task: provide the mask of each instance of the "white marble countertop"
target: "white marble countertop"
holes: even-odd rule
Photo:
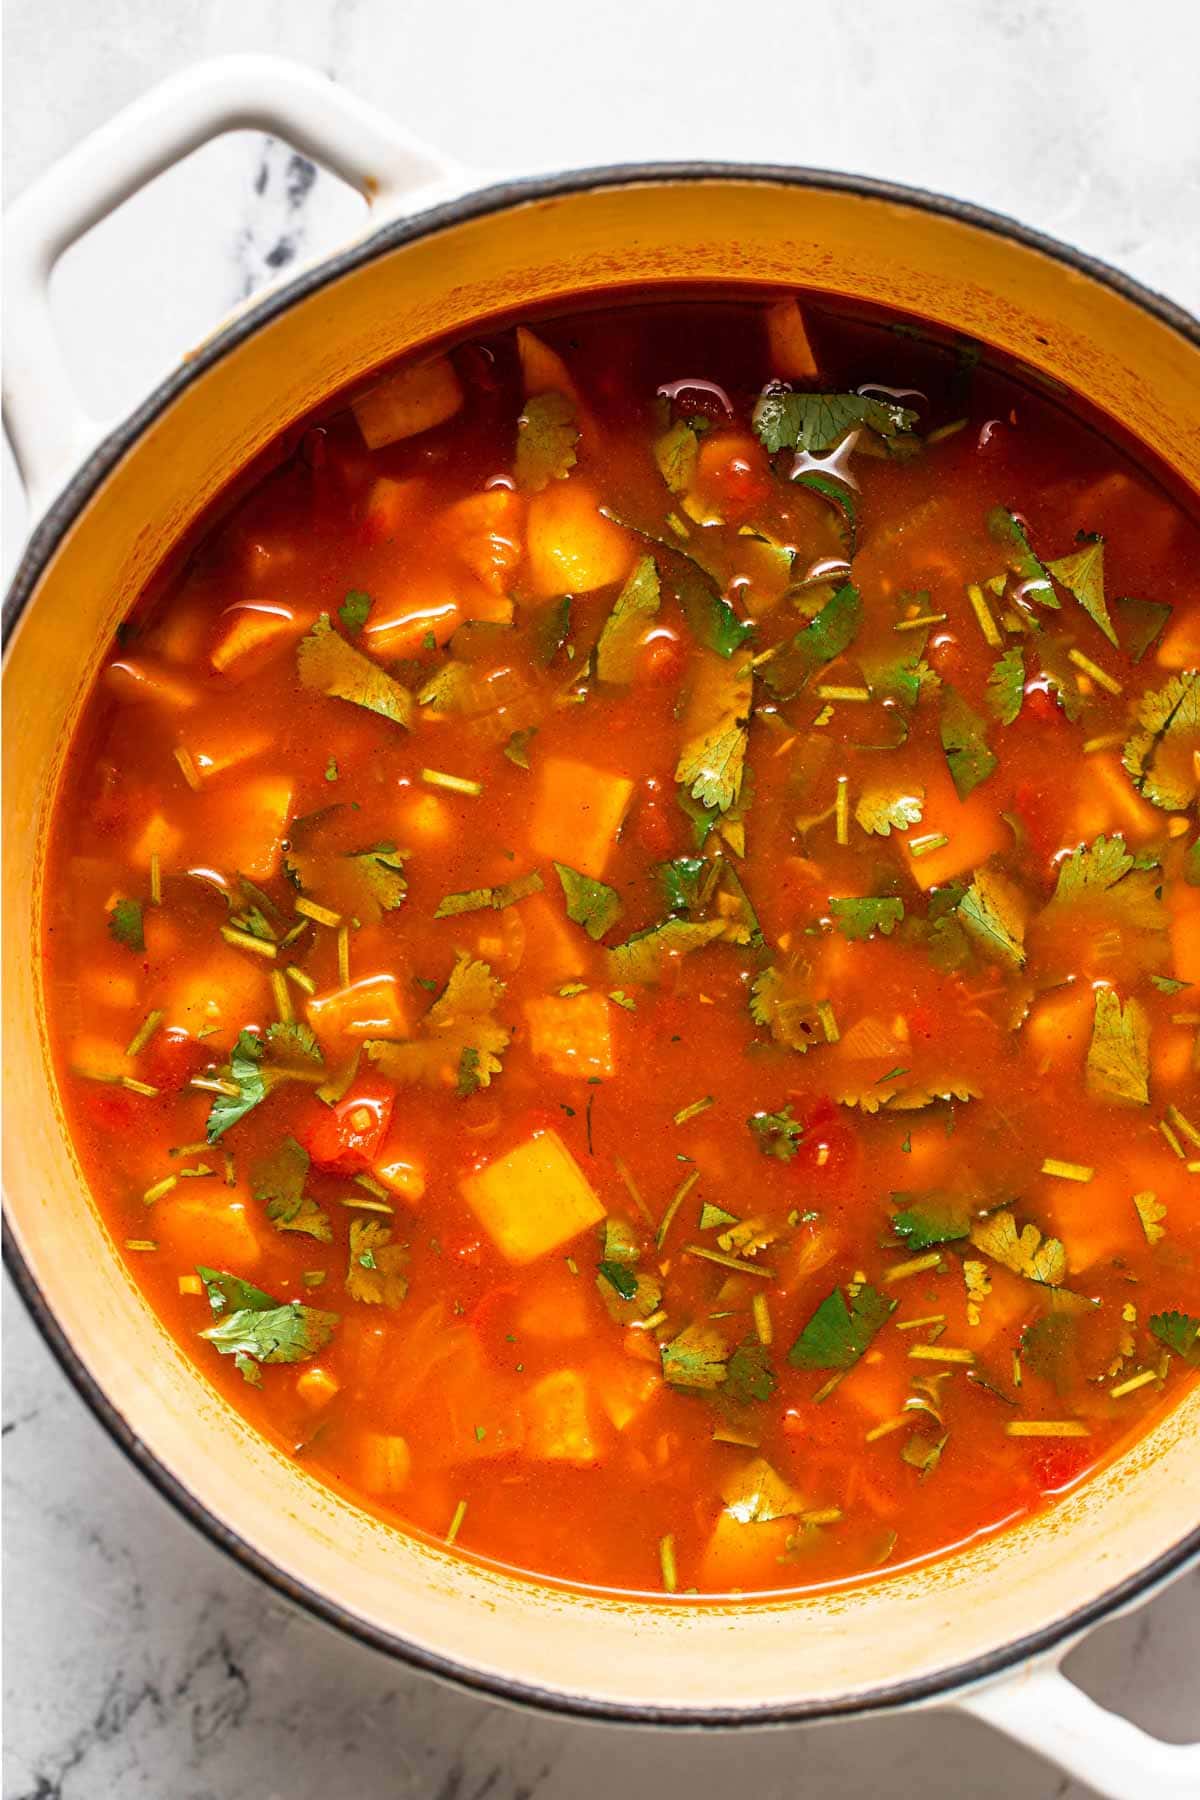
[[[862,0],[850,7],[721,0],[610,0],[608,7],[472,0],[108,0],[6,0],[6,185],[15,195],[83,135],[158,79],[202,56],[243,49],[289,54],[323,69],[465,161],[533,170],[641,157],[721,157],[800,162],[869,172],[975,199],[1095,252],[1195,310],[1200,304],[1200,138],[1194,109],[1200,9],[1168,0],[1038,0]],[[1082,1791],[1022,1749],[949,1712],[732,1738],[663,1736],[528,1717],[421,1679],[287,1608],[184,1525],[129,1467],[76,1399],[8,1288],[4,1311],[4,1800],[323,1800],[352,1793],[364,1800],[648,1800],[671,1792],[711,1800],[737,1789],[767,1800],[819,1794],[1080,1800]],[[285,236],[302,255],[333,247],[358,203],[321,175],[297,218],[280,199],[288,151],[243,133],[201,151],[70,252],[55,277],[55,319],[84,396],[101,417],[126,410],[185,347],[269,273]],[[1068,1668],[1089,1692],[1170,1739],[1190,1735],[1200,1714],[1198,1581],[1193,1576],[1078,1648]],[[5,449],[5,571],[17,555],[24,510]]]

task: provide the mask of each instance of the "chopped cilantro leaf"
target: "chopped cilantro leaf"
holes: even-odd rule
[[[364,1304],[397,1307],[407,1295],[408,1283],[404,1272],[408,1263],[408,1253],[403,1247],[392,1244],[392,1227],[378,1219],[355,1220],[350,1224],[349,1255],[345,1285],[350,1298]]]
[[[820,394],[792,391],[773,383],[760,394],[753,416],[753,428],[770,455],[788,448],[819,456],[835,448],[853,430],[866,428],[885,440],[912,430],[917,414],[890,401],[853,394]]]
[[[265,1203],[267,1216],[279,1231],[294,1231],[306,1234],[321,1242],[330,1243],[334,1235],[328,1216],[303,1192],[309,1169],[309,1155],[295,1139],[286,1136],[276,1151],[252,1164],[250,1174],[251,1190],[255,1199]]]
[[[673,1386],[710,1390],[723,1384],[727,1378],[728,1350],[722,1334],[712,1326],[693,1324],[684,1329],[676,1338],[659,1346],[664,1379]]]
[[[794,1157],[805,1134],[805,1126],[793,1118],[791,1104],[776,1112],[759,1112],[748,1118],[747,1124],[763,1154],[785,1161]]]
[[[666,484],[675,493],[685,493],[691,486],[695,475],[698,456],[698,440],[696,432],[688,421],[678,420],[655,440],[653,450],[655,461]]]
[[[311,1027],[303,1021],[275,1021],[268,1026],[266,1036],[269,1044],[285,1063],[289,1056],[292,1061],[321,1064],[323,1057],[319,1044]]]
[[[1183,811],[1195,801],[1200,784],[1200,671],[1190,670],[1174,675],[1162,689],[1143,694],[1137,708],[1138,727],[1124,747],[1123,762],[1137,792],[1154,805],[1168,811]]]
[[[585,929],[593,941],[599,941],[622,915],[622,904],[615,890],[599,881],[584,875],[564,864],[555,862],[554,866],[562,887],[568,918]]]
[[[237,1096],[219,1094],[214,1097],[207,1124],[207,1142],[213,1143],[266,1097],[266,1086],[261,1066],[263,1047],[260,1040],[244,1029],[239,1035],[231,1055],[229,1079],[239,1087]]]
[[[503,910],[530,896],[543,890],[543,881],[539,872],[535,870],[498,886],[465,891],[444,896],[435,911],[434,918],[444,918],[482,910]]]
[[[989,708],[1000,723],[1007,725],[1013,723],[1020,713],[1023,702],[1025,676],[1023,650],[1018,646],[1013,646],[1004,652],[994,663],[987,680],[986,695]]]
[[[1108,611],[1104,589],[1104,539],[1100,535],[1080,533],[1081,548],[1047,565],[1049,572],[1076,600],[1114,647],[1118,647],[1118,638]]]
[[[118,899],[109,914],[108,927],[111,936],[125,947],[139,953],[145,950],[143,905],[140,901],[129,899]]]
[[[413,705],[411,693],[384,670],[352,645],[335,630],[327,613],[322,613],[308,633],[301,639],[297,649],[297,664],[301,684],[305,687],[362,707],[405,727],[410,725]]]
[[[344,628],[354,634],[360,633],[366,623],[373,603],[371,595],[361,590],[352,589],[348,591],[338,610],[338,614]]]
[[[848,941],[861,941],[869,938],[875,930],[888,937],[905,915],[903,901],[897,897],[841,897],[830,899],[830,912],[836,927]]]
[[[792,477],[795,483],[814,491],[832,507],[835,513],[847,557],[852,559],[857,550],[858,528],[858,504],[853,490],[844,482],[819,470],[802,470]]]
[[[789,1362],[796,1367],[806,1369],[849,1369],[859,1360],[880,1328],[895,1309],[897,1302],[881,1295],[869,1284],[862,1284],[853,1291],[849,1303],[841,1288],[836,1288],[821,1304],[805,1326],[789,1353]]]
[[[840,656],[855,639],[862,619],[861,597],[856,587],[848,583],[838,588],[813,619],[773,656],[759,667],[766,685],[778,699],[789,699],[801,691],[814,674]]]
[[[922,785],[893,782],[887,785],[878,784],[865,788],[855,806],[855,820],[864,831],[887,837],[892,830],[905,831],[922,821],[925,790]]]
[[[995,770],[997,760],[987,744],[985,723],[955,690],[947,686],[944,691],[940,732],[944,753],[959,799],[963,800]]]
[[[675,778],[703,807],[725,813],[736,804],[741,790],[752,696],[752,663],[748,652],[728,661],[705,657],[697,673],[685,726],[685,739],[675,771]]]
[[[521,769],[526,770],[530,769],[529,754],[529,747],[538,729],[536,725],[513,731],[502,747],[503,753],[508,760]]]
[[[971,1229],[967,1210],[962,1202],[950,1196],[934,1194],[919,1197],[897,1193],[892,1200],[902,1202],[902,1208],[892,1219],[893,1230],[911,1250],[917,1251],[968,1237]]]
[[[316,1354],[328,1343],[337,1324],[337,1315],[296,1302],[280,1303],[236,1277],[204,1267],[197,1269],[208,1293],[210,1305],[218,1320],[199,1335],[214,1344],[221,1354],[232,1355],[245,1379],[258,1382],[258,1365],[301,1362]]]
[[[1200,1367],[1200,1319],[1177,1310],[1173,1310],[1152,1315],[1148,1321],[1149,1328],[1154,1337],[1191,1367]]]
[[[801,966],[771,964],[758,975],[751,987],[749,1006],[755,1024],[768,1027],[773,1040],[801,1053],[827,1042],[815,1001],[808,992],[806,970]]]
[[[1031,549],[1025,528],[1013,513],[998,505],[988,515],[988,527],[992,537],[1006,549],[1010,568],[1019,585],[1017,591],[1020,599],[1054,610],[1060,610],[1060,604],[1046,568]]]
[[[770,1400],[775,1388],[776,1378],[764,1346],[756,1340],[749,1339],[734,1350],[728,1361],[726,1380],[722,1390],[723,1396],[736,1403],[763,1402]]]
[[[569,595],[548,602],[536,610],[530,625],[530,650],[534,662],[543,669],[549,668],[567,641],[570,633],[572,600]]]
[[[1146,1105],[1149,1101],[1149,1020],[1137,999],[1130,998],[1123,1004],[1113,988],[1099,987],[1095,989],[1093,1030],[1085,1068],[1087,1092],[1094,1098],[1119,1103]]]
[[[1064,1281],[1066,1273],[1066,1258],[1063,1246],[1056,1238],[1044,1238],[1036,1226],[1027,1223],[1019,1233],[1012,1210],[1003,1209],[972,1225],[970,1235],[972,1244],[990,1258],[1019,1275],[1042,1284],[1057,1287]]]
[[[598,1264],[598,1275],[614,1289],[621,1299],[628,1301],[636,1298],[638,1287],[638,1277],[634,1270],[622,1261],[604,1260]]]
[[[489,965],[461,951],[445,987],[420,1022],[418,1037],[405,1043],[368,1042],[367,1054],[385,1076],[400,1083],[426,1082],[439,1087],[448,1081],[474,1083],[467,1088],[486,1087],[501,1070],[501,1059],[510,1041],[510,1032],[494,1018],[494,1010],[504,991],[503,984],[492,975]],[[466,1051],[473,1053],[463,1065]]]
[[[1139,663],[1163,632],[1174,610],[1169,605],[1130,597],[1116,598],[1113,603],[1121,628],[1120,633],[1126,652],[1134,663]]]
[[[1024,965],[1026,958],[1024,943],[1026,919],[1023,896],[1007,879],[985,867],[977,870],[957,909],[957,916],[963,927],[989,957],[1018,968]]]
[[[712,579],[690,558],[680,558],[681,569],[673,578],[673,585],[689,629],[698,644],[728,659],[754,634],[753,621],[741,620],[727,600],[722,597]]]
[[[654,983],[659,979],[669,958],[696,950],[728,934],[728,926],[725,920],[696,921],[669,919],[634,936],[608,951],[610,978],[619,983]]]
[[[658,866],[656,873],[663,892],[667,912],[673,914],[684,914],[696,911],[703,903],[707,882],[715,866],[700,857],[680,857]]]
[[[595,652],[595,666],[598,679],[616,686],[633,682],[637,673],[637,657],[643,642],[648,621],[658,614],[660,603],[660,585],[657,567],[652,556],[646,555],[639,559],[625,583],[601,629]]]
[[[516,483],[524,492],[541,492],[552,480],[565,478],[577,462],[576,449],[579,433],[573,401],[561,393],[549,391],[534,396],[527,400],[518,421],[515,469]]]

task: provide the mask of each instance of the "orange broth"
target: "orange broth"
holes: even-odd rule
[[[1195,804],[1200,743],[1200,533],[1155,473],[1046,391],[912,324],[784,296],[678,296],[491,328],[300,426],[130,617],[84,710],[57,797],[45,916],[45,983],[64,1106],[97,1203],[152,1307],[234,1407],[312,1474],[393,1523],[533,1574],[616,1590],[769,1592],[866,1579],[959,1546],[1048,1504],[1143,1431],[1200,1362],[1200,865]]]

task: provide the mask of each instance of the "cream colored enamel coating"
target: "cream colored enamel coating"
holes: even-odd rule
[[[38,911],[47,815],[79,705],[119,619],[153,569],[245,461],[308,407],[397,352],[496,312],[628,283],[777,281],[902,305],[1011,351],[1072,386],[1143,436],[1188,480],[1200,475],[1198,357],[1177,334],[1110,290],[994,233],[879,199],[729,178],[608,188],[517,206],[416,239],[299,302],[205,372],[144,433],[86,508],[49,564],[14,640],[5,679],[6,1171],[10,1218],[21,1248],[77,1355],[141,1439],[199,1502],[288,1575],[372,1625],[448,1661],[527,1687],[631,1707],[760,1709],[835,1702],[948,1669],[1053,1624],[1153,1562],[1194,1528],[1200,1476],[1200,1390],[1166,1418],[1121,1461],[1050,1514],[930,1568],[896,1573],[863,1590],[764,1605],[655,1604],[554,1592],[457,1559],[369,1520],[268,1447],[223,1403],[154,1319],[108,1243],[67,1142],[47,1056],[38,969]]]

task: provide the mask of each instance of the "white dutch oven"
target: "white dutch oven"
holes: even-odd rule
[[[1184,480],[1200,483],[1200,358],[1195,322],[1123,278],[1007,221],[922,194],[812,171],[709,166],[618,168],[472,190],[467,176],[316,75],[269,60],[235,59],[200,66],[152,93],[76,150],[11,209],[7,247],[7,421],[37,523],[11,591],[5,687],[6,1253],[16,1282],[67,1373],[120,1445],[170,1500],[238,1560],[315,1613],[410,1663],[501,1698],[597,1719],[718,1727],[853,1717],[901,1706],[954,1703],[1036,1747],[1110,1797],[1200,1795],[1200,1746],[1166,1746],[1099,1708],[1057,1672],[1062,1655],[1090,1625],[1140,1601],[1199,1554],[1200,1387],[1105,1473],[1044,1515],[933,1567],[899,1571],[864,1589],[754,1605],[635,1600],[563,1591],[518,1580],[372,1522],[277,1453],[222,1402],[151,1314],[105,1237],[65,1132],[46,1042],[37,950],[46,820],[73,722],[115,625],[161,558],[257,449],[325,396],[400,351],[503,311],[623,284],[779,282],[899,305],[1001,348],[1068,384],[1153,446]],[[365,237],[241,311],[115,430],[83,416],[60,357],[46,305],[49,271],[66,246],[152,176],[218,133],[246,126],[273,132],[363,191],[372,209]]]

